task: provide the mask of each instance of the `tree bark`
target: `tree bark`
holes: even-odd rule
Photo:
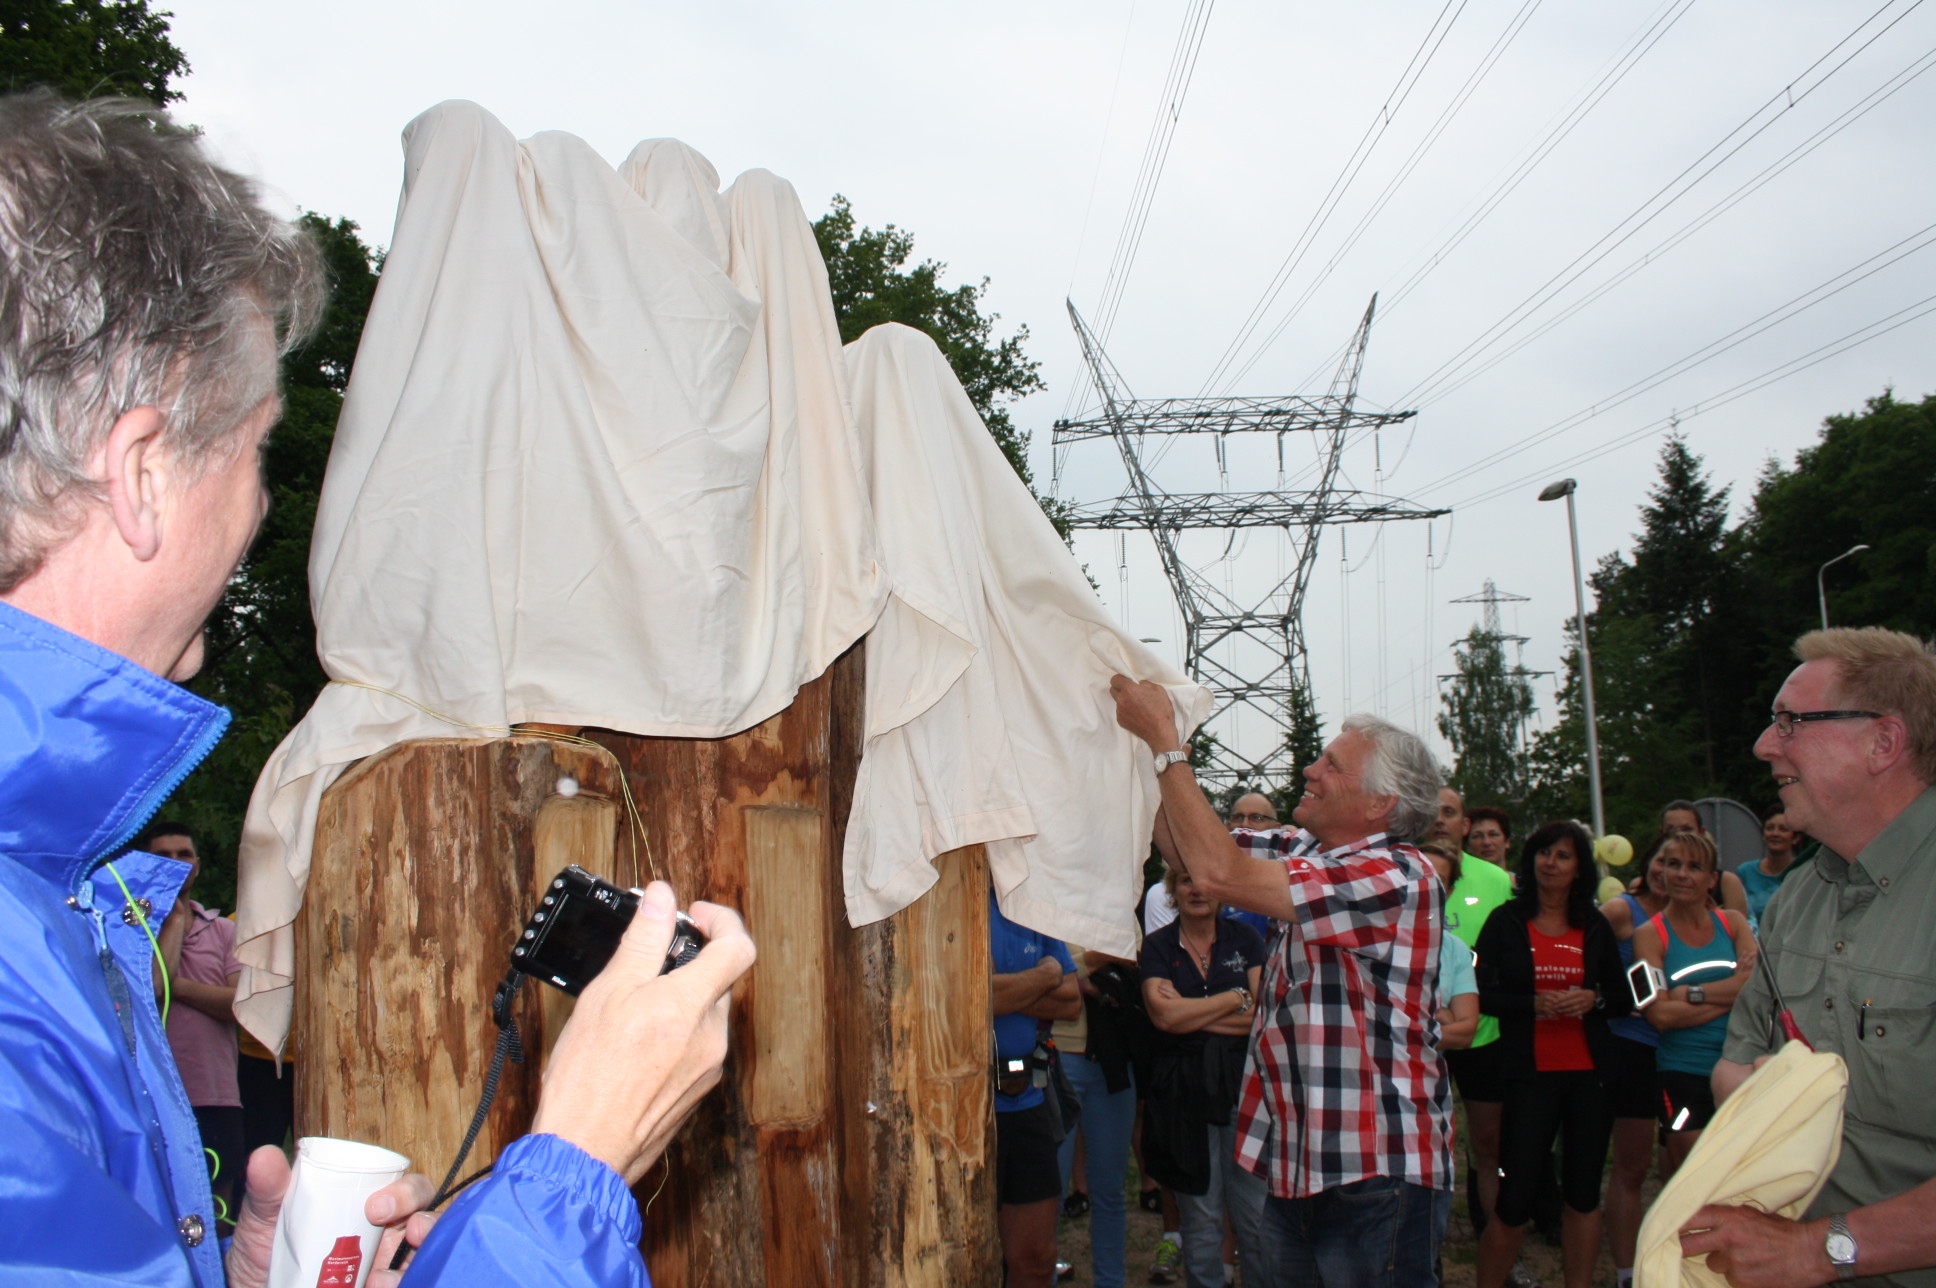
[[[987,872],[979,846],[940,857],[938,885],[893,919],[856,929],[844,917],[840,854],[862,738],[862,655],[855,648],[772,720],[726,740],[658,739],[587,729],[595,749],[525,731],[507,739],[422,742],[396,747],[353,768],[325,796],[298,943],[299,1132],[377,1141],[412,1157],[414,1167],[441,1178],[470,1120],[495,1040],[487,1005],[538,890],[568,861],[630,886],[663,876],[685,903],[701,897],[742,909],[761,955],[736,992],[726,1078],[636,1192],[646,1220],[643,1246],[656,1282],[950,1288],[1000,1281],[994,1215]],[[545,1053],[570,1010],[564,994],[530,982],[518,1006],[530,1060],[508,1070],[467,1172],[481,1166],[530,1122]],[[562,776],[577,781],[576,795],[556,791]]]

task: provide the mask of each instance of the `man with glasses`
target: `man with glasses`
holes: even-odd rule
[[[1228,820],[1232,829],[1268,830],[1277,826],[1278,822],[1274,805],[1268,797],[1260,793],[1252,792],[1239,797],[1232,807]]]
[[[1762,924],[1762,950],[1770,970],[1756,972],[1736,997],[1724,1053],[1712,1076],[1717,1100],[1725,1099],[1780,1042],[1774,1016],[1785,1006],[1814,1049],[1842,1055],[1850,1071],[1841,1153],[1830,1179],[1800,1222],[1737,1207],[1707,1206],[1682,1230],[1682,1247],[1743,1288],[1814,1285],[1845,1280],[1929,1288],[1936,1283],[1936,1103],[1926,1088],[1936,1061],[1936,938],[1930,926],[1936,891],[1936,651],[1905,633],[1868,628],[1812,631],[1795,644],[1800,664],[1775,697],[1770,725],[1755,745],[1755,755],[1770,764],[1789,824],[1819,839],[1822,851],[1774,895]]]
[[[1498,1018],[1482,1014],[1472,1040],[1466,1048],[1444,1052],[1446,1064],[1466,1109],[1468,1130],[1465,1140],[1469,1161],[1466,1171],[1468,1207],[1476,1237],[1491,1219],[1498,1188],[1499,1156],[1506,1074],[1501,1059]],[[1491,912],[1512,898],[1513,880],[1501,862],[1464,850],[1471,828],[1461,793],[1448,786],[1439,789],[1437,814],[1425,839],[1441,839],[1462,851],[1444,902],[1444,928],[1473,950]],[[1508,1283],[1518,1285],[1532,1282],[1523,1265],[1515,1262]]]
[[[1232,830],[1264,831],[1278,827],[1275,806],[1269,797],[1257,792],[1249,792],[1239,797],[1231,806],[1227,821]],[[1143,914],[1144,934],[1151,934],[1176,918],[1176,908],[1161,881],[1147,890]],[[1243,919],[1268,940],[1270,932],[1268,918],[1227,905],[1223,915]]]

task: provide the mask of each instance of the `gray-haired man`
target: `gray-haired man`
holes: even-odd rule
[[[1789,824],[1822,842],[1816,860],[1789,877],[1770,902],[1760,928],[1764,968],[1752,975],[1733,1001],[1725,1050],[1712,1075],[1717,1100],[1727,1097],[1781,1042],[1776,1014],[1785,1008],[1813,1048],[1842,1056],[1849,1077],[1839,1161],[1802,1221],[1791,1221],[1742,1206],[1706,1206],[1682,1230],[1681,1247],[1744,1288],[1796,1288],[1842,1280],[1920,1288],[1936,1285],[1936,1099],[1927,1094],[1930,1070],[1936,1063],[1936,938],[1930,931],[1936,902],[1936,651],[1912,636],[1876,627],[1808,632],[1794,646],[1800,662],[1774,698],[1771,723],[1755,744],[1755,755],[1769,763]]]
[[[1450,1195],[1449,1086],[1437,1046],[1438,968],[1441,928],[1439,879],[1411,842],[1434,818],[1441,771],[1419,738],[1374,716],[1351,716],[1306,775],[1293,831],[1228,832],[1197,788],[1177,739],[1169,698],[1163,688],[1117,676],[1111,681],[1119,722],[1154,752],[1162,795],[1154,839],[1168,860],[1182,863],[1210,897],[1284,922],[1267,958],[1239,1109],[1238,1161],[1268,1182],[1261,1283],[1409,1286],[1434,1281],[1441,1208]]]
[[[106,865],[220,737],[228,716],[175,684],[200,666],[203,626],[267,508],[257,457],[278,413],[276,357],[314,322],[323,300],[317,256],[291,226],[262,209],[247,181],[208,162],[196,138],[140,104],[76,104],[37,94],[0,99],[0,944],[0,1190],[9,1195],[0,1258],[8,1282],[261,1285],[289,1165],[268,1146],[249,1161],[248,1199],[223,1262],[201,1145],[148,988],[150,946],[135,910],[165,919],[188,865],[138,852]],[[463,1194],[434,1230],[415,1215],[413,1280],[644,1284],[637,1208],[628,1192],[717,1073],[725,1048],[725,992],[752,961],[753,949],[733,913],[696,903],[692,915],[713,942],[688,969],[657,977],[672,930],[672,892],[655,882],[610,967],[587,988],[552,1054],[533,1134],[506,1147],[491,1178]],[[374,1223],[401,1222],[428,1199],[429,1181],[417,1176],[378,1191],[365,1208]]]

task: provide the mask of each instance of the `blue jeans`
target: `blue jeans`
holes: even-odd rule
[[[1084,1055],[1064,1054],[1061,1066],[1081,1104],[1080,1123],[1085,1146],[1085,1183],[1090,1201],[1091,1274],[1095,1288],[1123,1288],[1126,1275],[1126,1179],[1136,1102],[1133,1086],[1111,1095],[1107,1090],[1101,1066]],[[1075,1132],[1072,1128],[1062,1142],[1059,1153],[1063,1190],[1067,1192],[1072,1170]]]
[[[1269,1285],[1272,1281],[1259,1231],[1268,1190],[1266,1181],[1238,1165],[1235,1158],[1236,1130],[1234,1124],[1207,1127],[1211,1160],[1210,1186],[1203,1196],[1174,1193],[1181,1215],[1181,1240],[1189,1288],[1222,1288],[1222,1220],[1227,1214],[1237,1242],[1241,1266],[1247,1285]]]
[[[1267,1198],[1263,1224],[1264,1253],[1277,1272],[1276,1284],[1335,1288],[1415,1288],[1436,1283],[1437,1235],[1436,1191],[1390,1177],[1374,1177],[1300,1199]]]

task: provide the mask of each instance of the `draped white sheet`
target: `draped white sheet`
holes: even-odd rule
[[[1209,700],[1117,628],[985,430],[933,344],[905,328],[877,329],[842,356],[823,263],[793,189],[767,171],[749,171],[724,192],[706,159],[674,140],[643,142],[616,171],[573,136],[550,132],[519,142],[477,105],[446,102],[405,129],[405,186],[389,257],[366,325],[319,506],[309,569],[321,660],[333,682],[265,766],[244,824],[238,894],[239,1018],[270,1047],[280,1047],[290,1011],[294,939],[320,796],[350,763],[402,741],[538,721],[680,737],[727,736],[771,716],[883,616],[868,645],[868,738],[845,857],[849,914],[857,924],[896,912],[932,884],[935,853],[984,840],[1005,912],[1044,932],[1127,954],[1135,883],[1156,801],[1148,755],[1114,724],[1105,683],[1115,669],[1176,686],[1180,729],[1195,728]],[[859,424],[849,398],[849,362],[862,391]]]
[[[905,907],[935,882],[934,855],[983,841],[1003,914],[1042,933],[1131,958],[1139,944],[1133,915],[1159,794],[1149,749],[1116,725],[1108,681],[1117,672],[1168,686],[1182,735],[1193,731],[1207,714],[1211,695],[1156,657],[1110,617],[1067,548],[994,442],[934,342],[913,328],[873,327],[846,350],[876,522],[894,586],[887,608],[867,637],[867,738],[844,848],[844,888],[850,921],[862,925]]]
[[[443,103],[405,130],[405,186],[394,237],[360,347],[319,506],[309,568],[320,658],[332,679],[388,688],[454,720],[492,728],[523,722],[587,724],[666,736],[726,736],[774,714],[869,627],[887,592],[861,477],[830,290],[810,225],[789,185],[766,171],[748,172],[723,193],[708,161],[674,140],[644,142],[617,171],[574,136],[547,132],[520,143],[475,104]],[[273,755],[255,789],[243,836],[238,919],[245,968],[238,1010],[253,1032],[279,1040],[287,1024],[293,941],[320,795],[349,763],[406,739],[465,733],[405,702],[367,688],[333,683]]]

